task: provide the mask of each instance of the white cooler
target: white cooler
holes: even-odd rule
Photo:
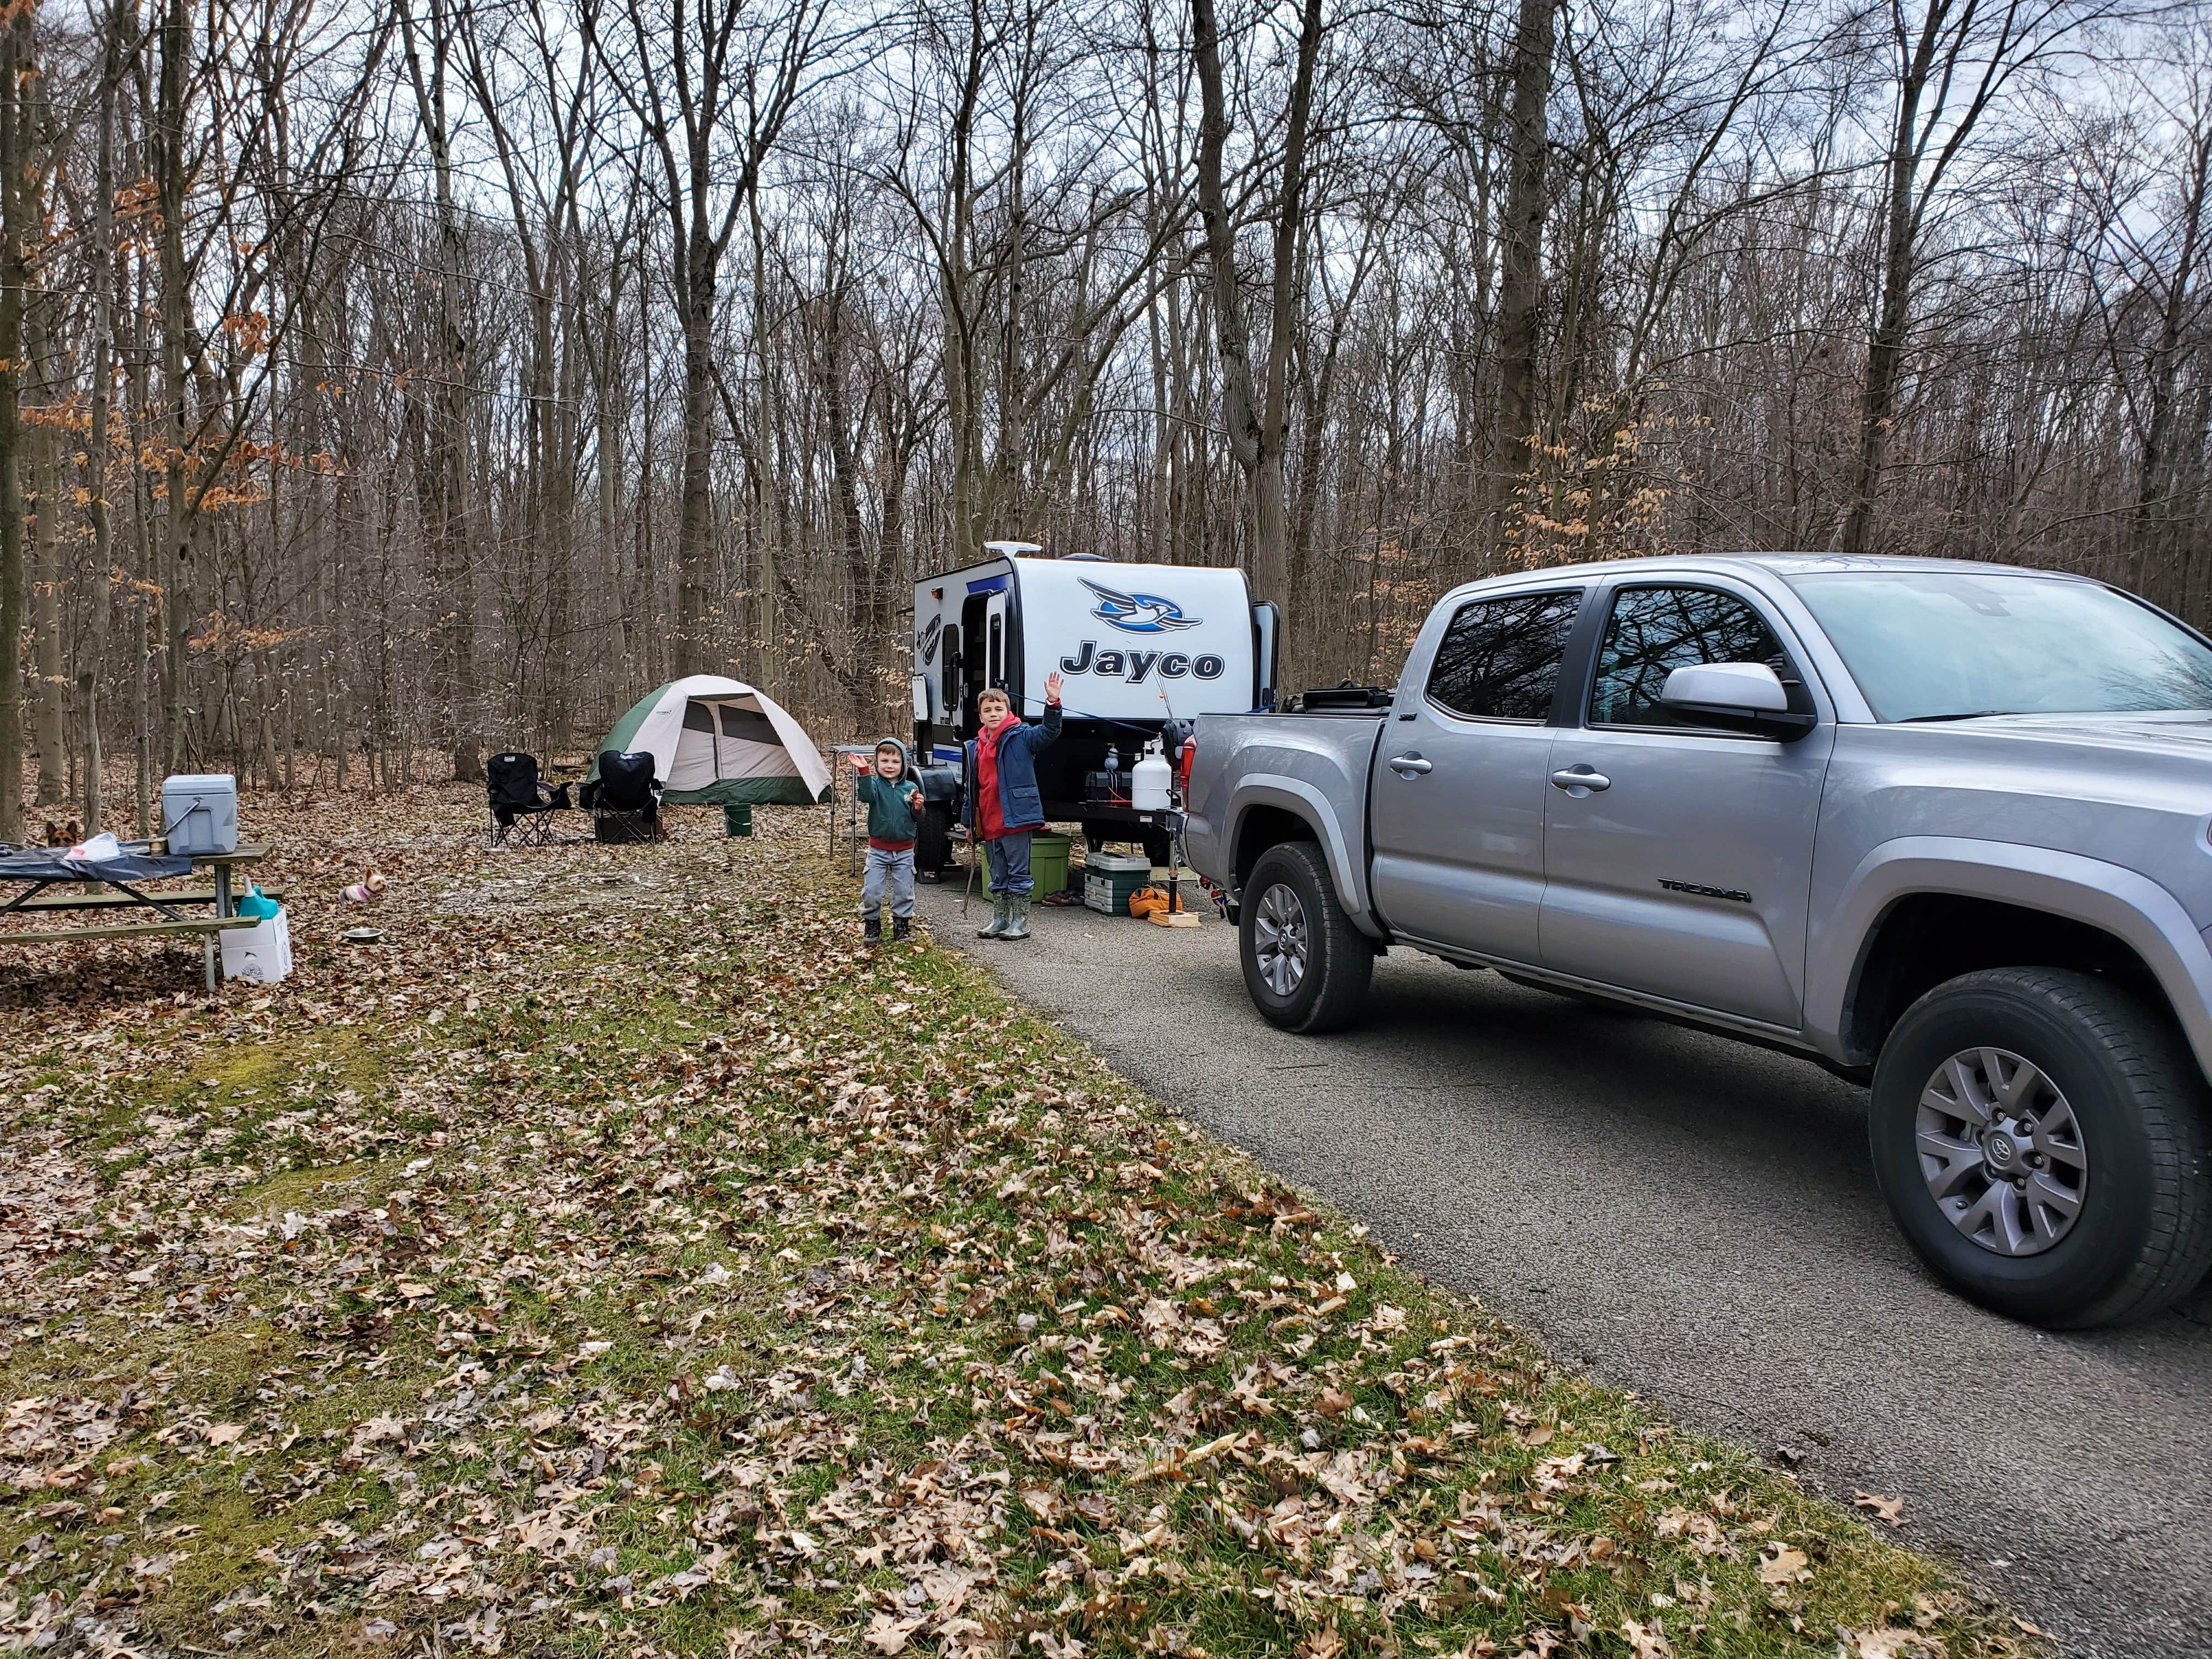
[[[273,984],[288,975],[293,967],[287,916],[281,907],[276,915],[249,927],[226,929],[219,933],[222,971],[225,977]]]

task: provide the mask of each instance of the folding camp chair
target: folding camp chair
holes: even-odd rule
[[[588,792],[587,804],[593,813],[594,839],[602,843],[651,842],[661,838],[659,812],[662,787],[656,777],[653,757],[648,753],[606,750],[598,757],[598,775]]]
[[[514,845],[547,846],[553,843],[551,812],[572,808],[568,783],[552,788],[542,781],[537,758],[526,753],[507,752],[492,756],[486,763],[488,812],[490,823],[489,844],[495,848]]]

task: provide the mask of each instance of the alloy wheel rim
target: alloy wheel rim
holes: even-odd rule
[[[1306,972],[1309,948],[1306,915],[1298,896],[1287,885],[1278,884],[1266,890],[1255,908],[1254,931],[1255,959],[1261,975],[1277,996],[1285,998],[1296,992]]]
[[[2002,1256],[2038,1255],[2064,1240],[2079,1219],[2090,1177],[2087,1152],[2075,1114],[2054,1081],[2032,1061],[2009,1050],[1984,1047],[1957,1052],[1937,1066],[1921,1092],[1916,1127],[1916,1152],[1929,1193],[1949,1223],[1977,1246]]]

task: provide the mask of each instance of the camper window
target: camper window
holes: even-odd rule
[[[1003,617],[998,614],[992,614],[988,623],[988,657],[987,685],[1003,684]]]
[[[943,630],[941,646],[943,653],[943,702],[947,723],[957,724],[963,701],[961,686],[960,629],[956,625],[948,625]]]

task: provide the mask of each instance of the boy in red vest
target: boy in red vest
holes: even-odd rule
[[[1030,726],[1016,716],[1006,690],[994,685],[978,695],[979,736],[966,745],[969,787],[963,792],[971,836],[983,842],[994,908],[994,920],[977,933],[982,939],[1024,939],[1030,937],[1028,921],[1033,884],[1030,870],[1030,836],[1045,824],[1034,755],[1060,735],[1062,675],[1054,671],[1045,679],[1046,705],[1042,724]]]

